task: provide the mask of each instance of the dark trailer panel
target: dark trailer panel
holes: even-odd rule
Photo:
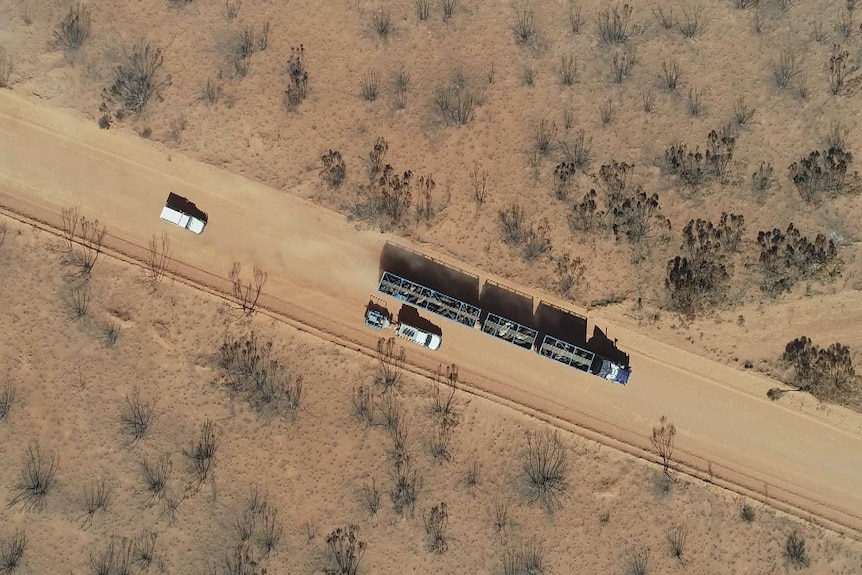
[[[479,320],[481,310],[476,306],[472,305],[386,271],[381,278],[378,291],[410,304],[418,308],[422,308],[469,327],[475,327]]]
[[[479,299],[479,304],[483,311],[482,324],[482,331],[485,333],[526,349],[532,349],[539,334],[533,326],[533,303],[532,296],[487,280],[483,286]]]

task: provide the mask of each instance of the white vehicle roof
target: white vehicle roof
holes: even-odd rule
[[[426,332],[412,326],[401,324],[398,328],[397,332],[400,336],[404,337],[417,344],[428,348],[432,350],[438,350],[443,340],[438,335]]]

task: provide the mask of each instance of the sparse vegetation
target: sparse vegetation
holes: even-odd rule
[[[236,304],[245,316],[249,316],[253,314],[257,307],[260,296],[268,278],[268,274],[256,265],[253,269],[252,280],[246,283],[242,280],[241,273],[241,264],[238,262],[234,262],[228,276],[232,286],[232,294]]]
[[[27,547],[27,542],[26,533],[22,530],[17,530],[10,536],[0,540],[0,574],[5,575],[13,575],[18,569]]]
[[[17,386],[10,377],[7,376],[2,387],[0,390],[0,421],[7,420],[15,402]]]
[[[126,395],[126,407],[121,417],[121,421],[127,433],[130,437],[133,445],[145,437],[149,430],[155,415],[155,401],[150,402],[142,399],[139,388],[135,387],[130,395]]]
[[[525,455],[524,470],[528,480],[527,488],[531,495],[531,501],[539,501],[549,513],[562,505],[562,501],[565,497],[569,486],[567,477],[568,467],[568,453],[558,431],[541,433],[531,432],[527,434],[527,447]]]
[[[162,77],[161,70],[164,60],[161,48],[154,48],[145,39],[134,46],[123,62],[115,70],[113,80],[107,91],[107,97],[117,101],[125,112],[136,114],[140,113],[154,96],[158,96],[163,88],[169,85],[171,80],[169,75]]]
[[[392,31],[392,26],[391,15],[388,9],[384,8],[380,8],[372,13],[372,24],[373,28],[381,39],[387,39]]]
[[[785,233],[776,228],[770,231],[759,231],[757,238],[757,244],[761,251],[759,259],[763,276],[760,288],[765,292],[774,296],[786,291],[790,291],[800,279],[829,281],[837,277],[840,273],[843,262],[838,255],[834,241],[826,238],[823,234],[818,234],[813,242],[805,236],[791,223]]]
[[[386,389],[390,389],[398,386],[402,375],[406,356],[403,346],[399,345],[394,338],[380,338],[377,344],[378,360],[375,381]]]
[[[657,426],[653,426],[650,439],[654,450],[660,459],[665,476],[669,478],[671,475],[671,465],[673,452],[675,444],[676,428],[674,424],[668,421],[666,416],[662,415]]]
[[[206,419],[201,426],[200,433],[198,439],[192,443],[191,447],[182,452],[190,460],[191,470],[193,475],[196,480],[198,485],[202,485],[207,479],[211,478],[219,443],[217,432],[214,424],[210,419]]]
[[[172,463],[169,454],[164,454],[153,461],[145,458],[142,462],[142,470],[146,488],[148,495],[148,502],[152,504],[156,501],[164,498],[166,494],[167,484],[172,474]]]
[[[629,23],[632,13],[632,7],[628,4],[623,4],[622,6],[614,5],[604,8],[599,13],[599,19],[598,24],[600,37],[606,44],[621,44],[627,42],[629,38]]]
[[[448,512],[446,503],[442,501],[439,505],[433,506],[424,519],[425,529],[429,539],[428,544],[431,551],[435,553],[442,554],[448,549],[448,537],[446,532],[448,524]]]
[[[21,477],[15,488],[16,493],[9,503],[9,507],[20,505],[26,511],[42,511],[46,505],[46,501],[56,482],[56,474],[59,468],[59,454],[55,452],[43,453],[37,443],[33,443],[28,448],[24,466]]]
[[[788,342],[780,359],[782,363],[793,368],[792,384],[799,390],[809,392],[816,397],[826,400],[839,401],[850,396],[853,388],[858,382],[850,351],[846,345],[835,343],[826,348],[821,348],[813,343],[810,338],[803,336]]]
[[[805,539],[800,535],[798,531],[794,530],[788,536],[785,542],[784,549],[784,556],[793,567],[798,569],[810,566],[810,559],[807,552]]]
[[[285,105],[289,111],[295,111],[308,95],[309,77],[306,63],[304,45],[297,47],[292,47],[287,69],[289,80],[289,84],[285,94]]]
[[[58,27],[54,32],[54,38],[57,46],[68,50],[75,50],[81,47],[88,37],[90,32],[91,24],[91,14],[89,8],[81,4],[76,4],[70,7],[70,8],[61,21]]]
[[[329,151],[321,156],[322,167],[320,173],[321,180],[329,187],[335,189],[339,188],[343,183],[346,177],[346,165],[339,151],[330,149]]]
[[[502,561],[504,575],[532,575],[545,573],[544,548],[535,538],[532,538],[519,546],[507,545],[504,551]]]
[[[13,61],[12,57],[3,46],[0,46],[0,89],[11,87],[11,82],[13,70]]]
[[[349,525],[343,528],[339,528],[328,535],[326,540],[327,544],[327,552],[331,565],[326,570],[327,575],[356,575],[361,561],[368,545],[359,539],[359,527],[355,525]]]
[[[104,478],[100,478],[89,484],[85,489],[84,498],[84,506],[86,514],[86,520],[91,521],[99,513],[104,513],[108,508],[110,504],[113,490],[108,485]]]

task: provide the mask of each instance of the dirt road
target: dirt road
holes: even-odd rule
[[[361,325],[364,305],[377,283],[379,253],[387,236],[356,229],[340,215],[218,169],[189,160],[133,135],[100,130],[92,123],[62,111],[45,108],[6,92],[0,94],[0,206],[56,225],[61,208],[78,205],[84,215],[104,221],[109,231],[108,247],[138,258],[152,235],[165,232],[170,236],[178,272],[198,282],[220,289],[233,261],[241,262],[248,273],[255,263],[268,272],[266,306],[356,348],[372,348],[378,335]],[[621,387],[559,365],[451,322],[443,322],[444,346],[437,354],[410,346],[407,360],[420,368],[431,369],[439,362],[459,364],[463,380],[481,394],[510,405],[635,453],[648,446],[650,427],[665,413],[678,427],[679,460],[714,480],[773,503],[787,503],[796,514],[817,516],[822,522],[862,538],[862,429],[859,416],[837,407],[817,414],[797,412],[764,398],[770,382],[669,347],[640,334],[610,325],[609,331],[632,356],[633,374],[630,386]],[[210,225],[201,237],[159,221],[158,214],[169,191],[188,197],[209,213]]]

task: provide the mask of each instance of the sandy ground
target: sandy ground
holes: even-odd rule
[[[145,245],[154,232],[168,231],[178,271],[220,288],[232,261],[259,265],[269,272],[266,304],[347,343],[371,349],[377,336],[361,324],[362,308],[376,285],[377,258],[386,236],[369,232],[356,232],[338,215],[175,154],[167,154],[151,143],[119,133],[105,133],[62,112],[45,111],[19,98],[3,94],[1,153],[4,203],[56,220],[63,205],[80,204],[84,214],[106,223],[118,248],[130,251]],[[856,487],[861,479],[859,416],[842,408],[819,409],[809,403],[775,405],[764,397],[771,381],[704,360],[611,324],[608,330],[631,350],[637,379],[628,387],[612,386],[593,376],[581,374],[459,326],[445,325],[445,347],[437,354],[410,349],[410,362],[432,370],[439,361],[459,363],[464,381],[476,388],[563,421],[577,424],[645,448],[650,428],[664,413],[681,429],[678,444],[681,460],[745,484],[749,489],[792,501],[805,509],[855,525],[862,505]],[[207,206],[212,224],[200,238],[157,221],[156,217],[168,188]],[[150,217],[130,217],[126,214],[154,214]],[[53,158],[47,165],[40,159]]]
[[[804,537],[811,563],[803,572],[848,575],[859,571],[861,544],[756,503],[753,523],[739,519],[740,498],[725,490],[682,477],[666,496],[656,491],[660,468],[567,432],[562,437],[569,454],[569,494],[552,516],[526,499],[521,464],[527,431],[541,429],[543,423],[494,402],[460,393],[455,396],[459,421],[451,447],[452,461],[440,463],[429,455],[429,380],[408,375],[397,393],[409,425],[408,446],[424,482],[413,518],[398,519],[389,500],[389,440],[382,426],[366,427],[351,415],[350,393],[355,385],[373,383],[374,360],[257,314],[249,326],[221,299],[168,280],[151,292],[139,268],[102,256],[91,277],[92,303],[85,319],[72,320],[67,302],[72,268],[63,264],[56,236],[11,221],[0,256],[0,366],[18,390],[16,403],[0,427],[1,538],[23,528],[28,540],[21,573],[87,573],[113,537],[116,541],[149,530],[158,533],[151,573],[225,573],[224,559],[238,540],[235,527],[254,484],[278,510],[284,529],[280,545],[265,563],[269,573],[320,573],[327,565],[324,538],[335,527],[355,522],[368,546],[359,573],[501,573],[504,548],[534,539],[543,547],[545,573],[619,573],[626,569],[629,553],[650,548],[650,571],[728,574],[795,572],[782,555],[784,541],[794,530]],[[264,418],[218,385],[212,355],[226,332],[236,334],[251,329],[275,342],[275,353],[305,379],[305,397],[296,419]],[[190,479],[183,453],[206,417],[215,421],[219,439],[213,480],[181,502],[173,521],[161,503],[148,506],[140,462],[168,453],[174,463],[168,491],[177,494]],[[8,507],[30,442],[59,455],[59,470],[44,511],[29,513]],[[145,400],[158,400],[151,432],[132,448],[119,423],[126,397],[136,386]],[[428,551],[421,517],[438,502],[448,503],[450,548],[441,556]],[[108,510],[85,522],[84,492],[100,477],[113,493]],[[368,518],[358,491],[373,478],[383,491],[378,518]],[[508,502],[511,525],[502,539],[495,533],[488,513],[495,500]],[[666,533],[680,525],[688,531],[681,565],[672,557]],[[466,486],[467,465],[474,458],[480,465],[480,483],[472,493]],[[112,320],[122,325],[117,343],[105,346],[103,327]]]

